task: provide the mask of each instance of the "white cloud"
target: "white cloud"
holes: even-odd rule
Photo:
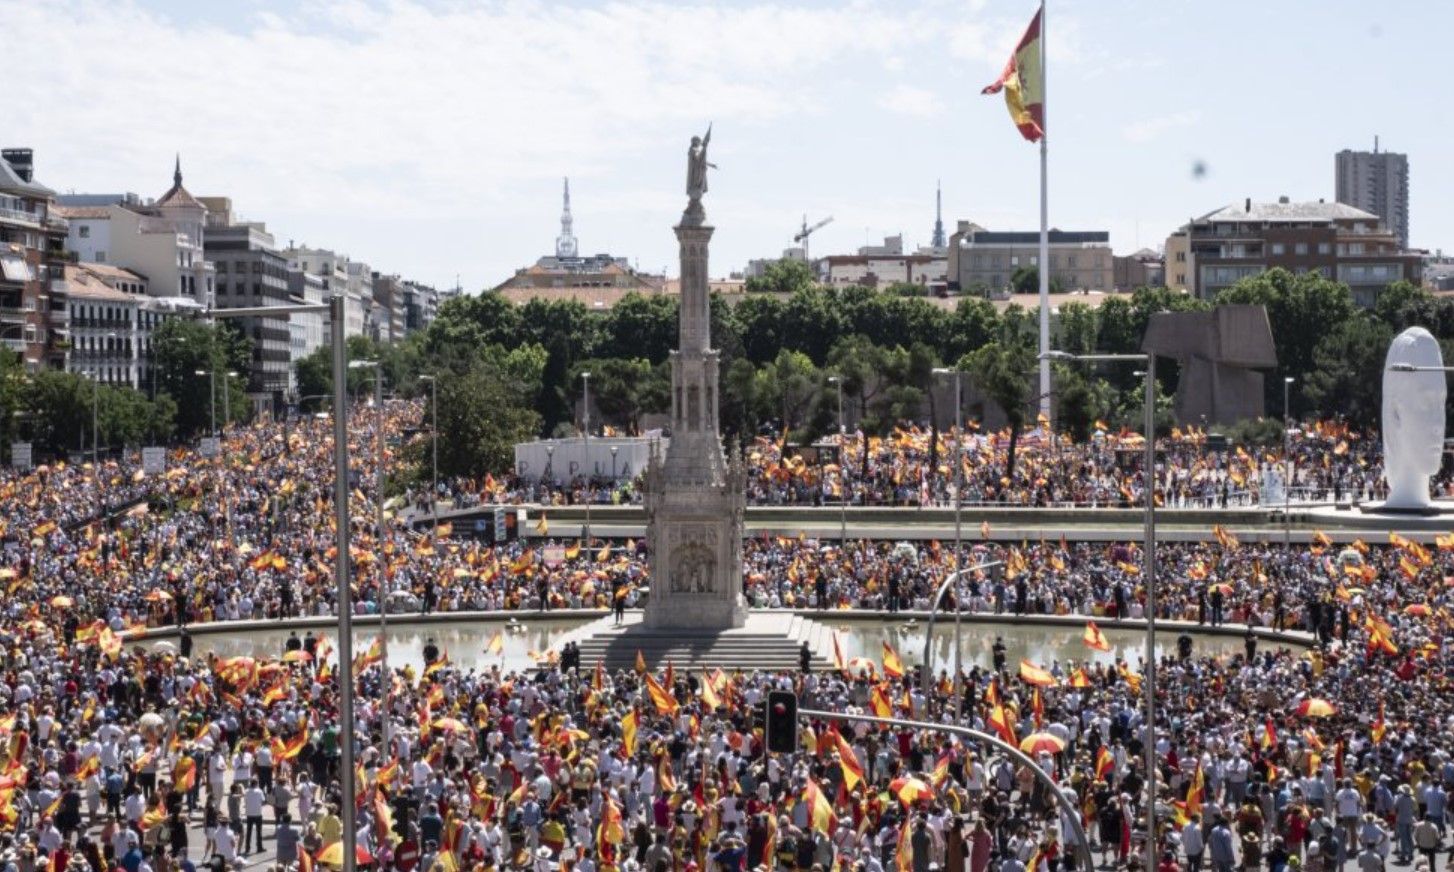
[[[1192,126],[1200,120],[1200,113],[1196,111],[1183,111],[1142,120],[1129,124],[1122,129],[1122,135],[1128,142],[1143,143],[1149,142],[1174,129]]]
[[[744,180],[797,118],[841,118],[847,81],[861,94],[883,87],[877,78],[912,59],[944,54],[979,57],[992,76],[1007,23],[956,1],[907,8],[885,0],[801,7],[765,0],[709,5],[650,0],[609,0],[590,6],[522,0],[441,3],[430,0],[309,0],[264,12],[201,6],[173,18],[126,0],[0,0],[9,70],[22,72],[9,89],[12,143],[36,146],[39,177],[58,190],[137,191],[155,197],[170,183],[170,155],[178,150],[193,193],[231,195],[240,215],[267,221],[278,236],[341,248],[383,267],[438,281],[462,269],[477,287],[532,259],[554,232],[549,225],[520,232],[522,205],[564,174],[601,181],[602,196],[631,198],[629,186],[668,175],[673,183],[641,200],[675,202],[679,168],[660,166],[665,155],[676,161],[688,135],[714,119],[720,134],[712,148],[725,170]],[[880,106],[921,119],[941,112],[944,94],[902,85],[884,94]],[[760,160],[752,165],[728,162],[737,148]],[[532,199],[528,205],[549,215],[558,207]]]
[[[883,95],[878,102],[879,107],[890,112],[922,118],[927,118],[939,115],[944,105],[937,94],[926,89],[905,85],[899,85]]]

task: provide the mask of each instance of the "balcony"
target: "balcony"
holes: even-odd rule
[[[27,343],[24,339],[11,337],[0,339],[0,343],[4,347],[12,351],[23,355],[27,349]]]
[[[38,228],[42,226],[42,217],[36,213],[4,207],[0,207],[0,221],[6,221],[14,223],[23,223]]]
[[[70,225],[68,219],[55,214],[50,214],[45,217],[44,222],[46,228],[62,232],[68,232]]]

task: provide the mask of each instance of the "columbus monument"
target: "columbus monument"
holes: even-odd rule
[[[714,228],[707,224],[702,199],[707,190],[708,152],[711,126],[702,137],[693,136],[689,149],[686,191],[689,201],[675,232],[679,242],[681,283],[678,349],[672,352],[671,437],[665,456],[653,449],[644,473],[644,499],[650,555],[651,589],[644,620],[649,628],[717,631],[744,627],[748,613],[742,583],[742,551],[746,474],[740,450],[727,457],[719,433],[719,352],[711,347],[708,284],[708,249]]]

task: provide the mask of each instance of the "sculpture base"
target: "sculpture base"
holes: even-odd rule
[[[1386,503],[1371,503],[1359,505],[1360,512],[1367,515],[1410,516],[1408,517],[1433,517],[1445,514],[1454,513],[1454,506],[1447,506],[1442,508],[1436,505],[1420,507],[1390,506]]]
[[[653,629],[698,630],[712,631],[741,628],[746,624],[748,609],[741,596],[736,597],[736,602],[724,602],[716,598],[698,603],[691,595],[680,595],[665,602],[649,602],[645,611],[645,625]]]
[[[608,615],[573,631],[557,641],[556,651],[572,640],[579,646],[583,669],[590,670],[598,661],[609,670],[633,668],[638,652],[649,669],[658,670],[670,662],[678,669],[718,667],[748,670],[796,671],[800,665],[802,644],[807,643],[815,672],[832,669],[832,631],[829,626],[791,612],[774,610],[750,612],[742,625],[726,630],[657,629],[646,625],[640,612],[629,611],[621,625]]]

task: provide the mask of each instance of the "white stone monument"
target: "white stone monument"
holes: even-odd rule
[[[1399,334],[1391,344],[1386,357],[1383,380],[1382,425],[1385,475],[1390,492],[1381,510],[1423,513],[1437,512],[1430,495],[1429,480],[1440,468],[1445,428],[1446,375],[1441,371],[1398,371],[1398,366],[1443,367],[1442,357],[1438,341],[1423,327],[1411,327]]]
[[[671,440],[664,454],[653,450],[646,465],[643,493],[650,553],[651,589],[644,620],[649,628],[715,631],[743,627],[748,617],[741,572],[746,473],[739,451],[728,461],[719,436],[719,352],[711,348],[708,285],[708,246],[714,228],[706,224],[701,198],[707,189],[707,149],[711,137],[710,126],[704,137],[693,137],[688,156],[687,207],[675,232],[679,241],[681,278],[678,349],[672,352]]]

